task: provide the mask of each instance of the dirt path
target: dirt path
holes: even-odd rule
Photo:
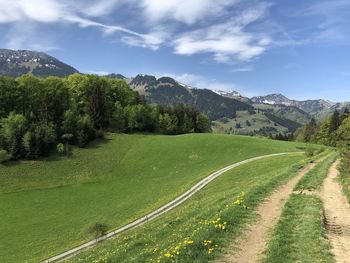
[[[338,175],[337,165],[339,164],[339,160],[331,166],[327,178],[325,179],[322,194],[322,198],[324,203],[325,215],[325,222],[327,230],[327,235],[331,242],[333,247],[332,252],[335,256],[336,262],[341,263],[350,262],[350,206],[342,192],[341,186],[335,179]]]
[[[229,253],[225,255],[217,262],[227,262],[250,263],[257,262],[259,258],[265,249],[268,237],[269,230],[275,226],[280,216],[285,202],[292,193],[294,188],[300,179],[310,170],[315,166],[315,163],[309,164],[294,177],[284,185],[280,187],[263,203],[258,207],[257,212],[259,219],[251,225],[248,228],[240,238],[232,244],[232,247],[228,249]]]
[[[203,179],[181,195],[158,209],[140,218],[135,221],[124,226],[94,240],[88,242],[76,247],[57,255],[47,259],[40,263],[59,262],[72,257],[78,254],[95,246],[102,241],[110,239],[128,230],[133,229],[153,220],[163,214],[173,209],[187,200],[211,182],[228,171],[239,166],[258,160],[267,158],[280,156],[294,154],[303,154],[303,152],[289,152],[285,153],[278,153],[255,157],[232,164],[214,172],[205,178]]]

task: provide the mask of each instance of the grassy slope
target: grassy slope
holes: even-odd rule
[[[292,120],[301,124],[305,124],[309,122],[311,118],[311,116],[304,112],[294,107],[289,107],[280,105],[262,104],[254,104],[253,106],[258,109],[264,110],[268,110],[275,113],[278,116]]]
[[[211,134],[175,136],[114,135],[110,134],[107,139],[93,143],[88,149],[81,150],[75,149],[72,159],[54,158],[42,161],[25,161],[9,166],[0,166],[0,209],[2,213],[2,221],[0,225],[0,232],[4,240],[0,247],[0,261],[17,262],[26,259],[31,262],[56,254],[91,238],[86,229],[96,222],[102,222],[112,227],[120,226],[167,202],[216,169],[235,162],[252,157],[271,153],[297,150],[303,144],[289,143],[239,136],[211,135]]]
[[[313,262],[335,262],[330,250],[331,246],[329,241],[326,237],[323,221],[323,207],[321,199],[317,196],[313,196],[298,194],[293,194],[287,202],[283,210],[282,215],[273,233],[263,262],[270,263],[276,263],[283,262],[287,263],[298,262],[304,263]],[[304,189],[311,190],[319,190],[331,164],[335,161],[336,154],[332,154],[304,176],[295,189],[300,190]]]
[[[206,262],[219,255],[229,242],[240,234],[244,225],[255,217],[255,207],[279,185],[287,181],[291,176],[295,175],[300,165],[300,160],[305,157],[302,155],[296,155],[265,159],[241,166],[226,173],[182,205],[174,210],[151,223],[122,235],[112,240],[103,243],[99,246],[69,261],[72,262],[159,262],[202,262]],[[246,192],[243,196],[241,191]],[[221,229],[224,224],[225,229]]]
[[[275,128],[279,132],[283,133],[288,131],[288,129],[278,124],[274,125],[275,124],[271,121],[261,112],[252,115],[247,111],[237,111],[236,114],[237,114],[236,119],[227,119],[229,120],[226,124],[219,120],[215,121],[213,127],[213,131],[217,133],[223,133],[229,130],[232,126],[234,133],[246,134],[257,131],[261,128],[266,127],[271,127]],[[240,123],[241,127],[240,129],[235,128],[236,123]],[[246,121],[250,122],[251,126],[247,126]]]

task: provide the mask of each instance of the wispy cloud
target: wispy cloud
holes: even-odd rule
[[[86,73],[102,76],[111,74],[111,72],[106,71],[94,70],[90,70]]]
[[[298,16],[302,16],[316,19],[314,24],[315,26],[310,30],[308,38],[313,42],[319,42],[335,44],[348,44],[350,30],[349,26],[350,22],[349,11],[350,13],[350,2],[347,0],[337,0],[329,1],[323,0],[309,6],[297,14]]]
[[[143,15],[150,21],[154,23],[159,23],[160,21],[164,21],[175,20],[187,24],[191,25],[201,20],[205,20],[212,16],[222,15],[226,8],[234,5],[241,1],[237,0],[216,0],[214,4],[212,0],[168,0],[164,1],[154,0],[143,0],[139,1],[139,4],[143,9],[145,11]]]
[[[140,42],[142,42],[145,47],[156,49],[163,40],[152,34],[143,34],[118,25],[110,25],[94,21],[90,16],[104,15],[109,12],[109,11],[113,5],[117,4],[117,1],[103,1],[102,3],[92,4],[86,9],[82,8],[83,5],[79,2],[72,2],[65,0],[61,1],[55,0],[36,0],[18,1],[10,2],[6,0],[0,0],[0,24],[9,23],[19,24],[22,25],[28,23],[32,25],[35,23],[40,24],[67,23],[76,24],[83,28],[90,27],[95,27],[101,29],[104,33],[109,34],[119,32],[132,36]],[[36,32],[31,29],[28,33],[10,40],[6,45],[14,48],[21,46],[20,43],[24,44],[27,40],[29,36]],[[27,46],[32,48],[33,44]],[[11,31],[10,36],[14,35]]]
[[[16,25],[30,23],[32,27],[28,34],[16,35],[9,33],[7,46],[14,48],[30,48],[44,46],[41,42],[41,38],[31,38],[31,34],[35,36],[36,24],[43,25],[61,24],[77,26],[81,28],[96,28],[102,32],[102,36],[116,39],[128,45],[156,50],[164,46],[172,49],[175,54],[187,56],[198,54],[206,54],[218,63],[225,63],[233,65],[243,62],[250,62],[262,55],[272,48],[296,44],[292,38],[275,36],[274,32],[269,32],[270,28],[258,27],[268,17],[272,4],[264,1],[250,0],[217,0],[214,5],[211,0],[168,0],[164,1],[152,0],[103,0],[99,1],[87,0],[72,1],[68,0],[20,0],[16,1],[0,0],[0,24],[10,24],[15,27]],[[127,9],[132,15],[123,19],[118,19],[117,14],[122,12]],[[46,35],[47,42],[55,40]],[[47,48],[56,46],[48,43]]]
[[[154,74],[159,77],[164,76],[168,76],[173,78],[181,83],[189,86],[194,88],[203,89],[218,90],[227,91],[231,91],[233,90],[241,92],[243,89],[235,84],[233,83],[220,81],[216,79],[204,77],[204,76],[193,74],[188,73],[178,74],[166,73],[164,74]]]
[[[264,17],[269,6],[268,4],[261,4],[250,9],[246,10],[241,14],[223,23],[212,25],[211,26],[184,33],[176,38],[173,43],[176,54],[189,55],[200,53],[211,53],[215,61],[223,63],[228,63],[233,60],[248,61],[264,53],[272,41],[266,34],[247,31],[246,27],[251,24]]]

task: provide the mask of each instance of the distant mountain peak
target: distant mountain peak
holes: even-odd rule
[[[139,74],[135,77],[134,77],[130,83],[130,85],[135,87],[138,86],[146,86],[154,84],[157,80],[155,76],[142,74]]]
[[[39,52],[26,50],[18,50],[0,49],[0,75],[4,75],[8,76],[17,77],[29,73],[40,77],[53,76],[57,76],[61,77],[73,74],[79,72],[72,67],[49,55],[43,52]]]

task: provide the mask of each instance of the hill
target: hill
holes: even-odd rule
[[[253,110],[254,108],[249,104],[232,98],[224,97],[208,89],[198,89],[190,87],[178,82],[172,78],[168,77],[162,77],[158,79],[156,77],[148,75],[137,75],[130,83],[131,87],[143,94],[150,103],[165,105],[183,104],[192,105],[202,112],[207,114],[212,121],[224,117],[234,118],[237,110]]]
[[[121,226],[173,199],[213,171],[232,163],[252,157],[271,153],[297,151],[304,144],[275,141],[250,137],[204,134],[200,135],[194,134],[174,136],[132,135],[110,134],[104,139],[95,141],[85,149],[74,148],[71,158],[56,156],[35,161],[22,161],[6,166],[0,164],[0,209],[3,214],[0,232],[8,238],[0,250],[0,262],[36,262],[75,246],[94,237],[88,231],[91,226],[97,222],[105,223],[109,229]]]
[[[24,74],[31,73],[36,76],[42,77],[51,76],[56,76],[61,77],[70,75],[79,72],[72,67],[45,53],[25,50],[16,50],[0,49],[0,75],[16,77],[20,76]]]

